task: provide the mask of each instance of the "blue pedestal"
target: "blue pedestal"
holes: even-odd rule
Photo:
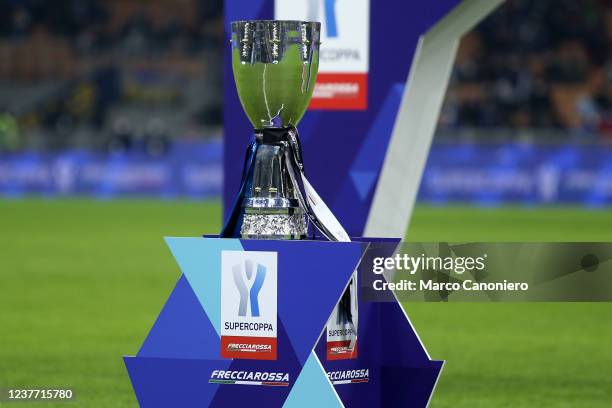
[[[360,242],[279,241],[206,238],[166,238],[167,243],[182,270],[182,275],[137,355],[123,358],[139,403],[142,407],[232,407],[242,405],[273,407],[426,407],[442,367],[442,361],[431,361],[398,302],[363,302],[359,303],[358,357],[350,360],[327,360],[325,327],[329,317],[361,259],[375,251],[390,250]],[[223,252],[236,255],[265,252],[273,253],[275,258],[274,275],[270,267],[262,285],[270,285],[275,276],[275,355],[268,354],[269,360],[222,358],[222,303],[227,306],[228,298],[222,297],[222,266]],[[257,315],[259,306],[252,305],[247,312]],[[238,298],[233,296],[229,300],[238,302]]]

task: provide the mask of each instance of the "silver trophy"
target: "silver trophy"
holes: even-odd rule
[[[255,139],[248,148],[243,170],[241,187],[231,215],[222,232],[222,236],[261,239],[303,239],[307,236],[309,219],[328,239],[337,240],[344,231],[328,209],[318,205],[316,193],[305,179],[299,138],[296,126],[304,114],[312,96],[318,69],[320,37],[320,22],[271,21],[238,21],[231,24],[232,61],[234,77],[240,101],[254,128]]]

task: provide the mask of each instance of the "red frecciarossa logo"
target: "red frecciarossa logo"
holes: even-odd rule
[[[351,341],[349,340],[345,340],[341,341],[327,341],[327,359],[330,360],[353,359],[357,357],[358,349],[356,341],[354,349],[350,347]]]
[[[363,110],[367,109],[367,73],[319,73],[309,108],[311,109],[330,110]]]
[[[224,358],[256,359],[261,360],[275,360],[277,357],[277,338],[261,337],[229,336],[221,336],[221,356]]]

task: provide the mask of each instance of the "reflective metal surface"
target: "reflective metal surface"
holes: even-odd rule
[[[245,207],[254,208],[281,208],[298,207],[299,203],[297,199],[277,198],[246,198],[243,204]]]
[[[304,213],[298,211],[292,214],[253,213],[247,212],[244,216],[241,232],[242,238],[257,239],[304,239],[307,228],[307,223]]]
[[[242,205],[244,209],[243,221],[240,231],[242,238],[263,239],[300,239],[306,237],[307,227],[306,216],[297,199],[297,191],[288,174],[286,158],[286,144],[258,144],[252,175],[248,181]]]
[[[231,23],[232,35],[232,58],[234,78],[241,103],[254,128],[296,126],[306,110],[311,98],[318,70],[320,35],[320,23],[316,22],[260,20],[261,21],[240,21]]]

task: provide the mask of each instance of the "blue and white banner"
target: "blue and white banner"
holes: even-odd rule
[[[595,206],[612,205],[612,145],[590,145],[468,144],[435,144],[431,150],[419,192],[419,201],[429,203],[463,202],[484,205],[499,205],[509,203],[533,205],[538,204],[564,204]],[[162,197],[218,198],[221,194],[223,181],[222,160],[222,145],[220,141],[201,142],[178,142],[166,156],[159,158],[150,158],[140,154],[110,156],[86,151],[71,151],[53,154],[29,152],[11,155],[0,155],[0,196],[15,197],[31,194],[47,196],[81,195],[105,198],[136,195]],[[357,185],[366,181],[356,177],[350,180]],[[242,162],[233,164],[240,169]]]
[[[81,195],[108,198],[119,196],[141,195],[161,197],[182,197],[203,198],[220,196],[223,182],[222,159],[222,142],[219,140],[207,142],[197,141],[176,143],[165,156],[153,158],[137,152],[133,153],[112,155],[81,150],[74,150],[57,153],[28,152],[8,155],[0,155],[0,196],[16,197],[32,194],[48,196]]]
[[[554,204],[558,203],[577,204],[589,206],[612,205],[612,146],[600,145],[571,145],[491,144],[444,144],[446,145],[433,145],[420,187],[419,200],[432,203],[467,202],[485,205],[493,205],[507,203],[540,204]]]

